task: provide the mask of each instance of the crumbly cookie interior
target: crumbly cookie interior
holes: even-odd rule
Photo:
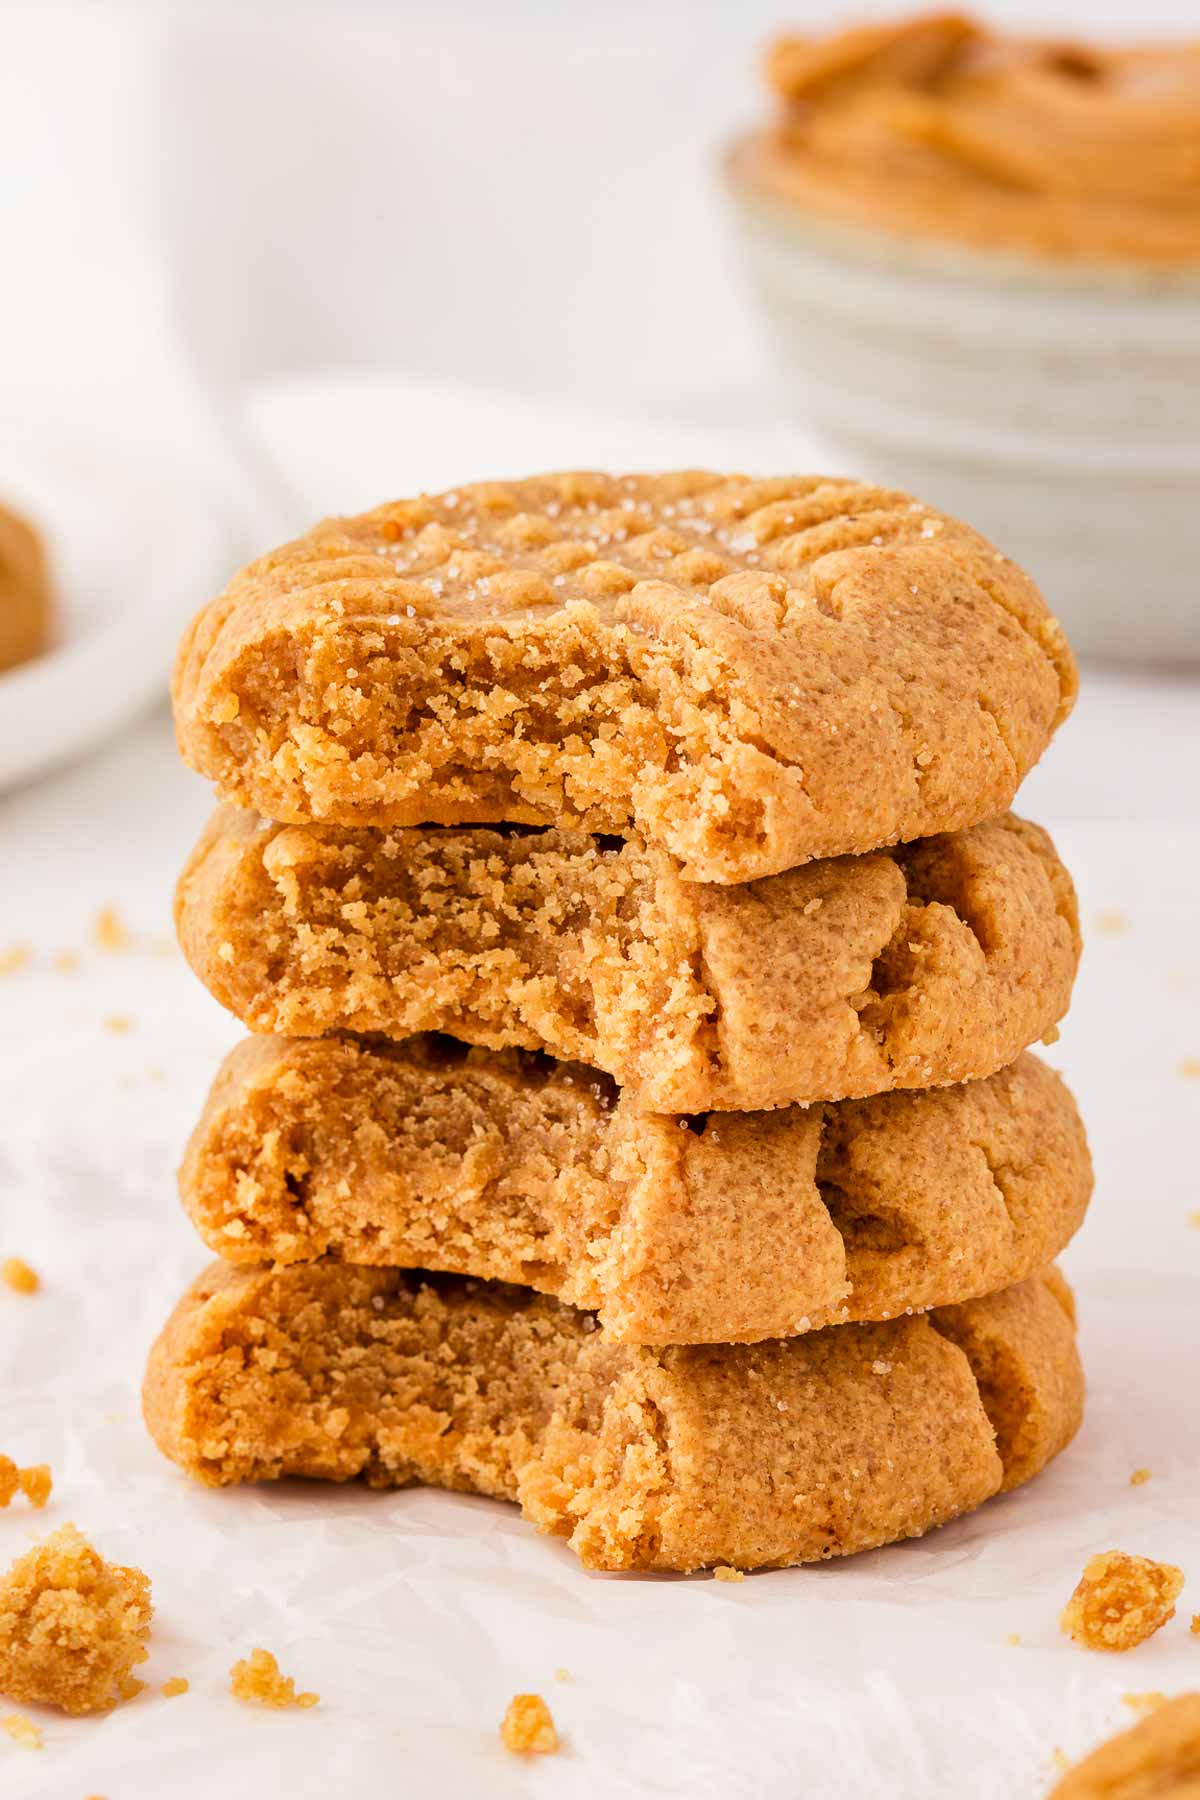
[[[208,1246],[235,1264],[292,1263],[327,1257],[372,1266],[418,1267],[524,1284],[598,1313],[613,1339],[644,1344],[752,1341],[965,1300],[1027,1277],[1059,1252],[1081,1221],[1092,1182],[1086,1144],[1072,1100],[1057,1077],[1030,1055],[988,1080],[953,1088],[757,1114],[670,1116],[641,1113],[597,1071],[519,1052],[472,1051],[445,1039],[382,1042],[250,1039],[227,1061],[187,1151],[180,1179],[184,1204]]]
[[[565,1536],[588,1566],[608,1569],[778,1565],[842,1554],[922,1532],[1037,1472],[1071,1438],[1078,1424],[1082,1392],[1065,1284],[1053,1272],[968,1305],[878,1325],[850,1325],[785,1342],[648,1349],[613,1344],[591,1315],[517,1288],[309,1263],[278,1271],[232,1271],[218,1264],[186,1296],[153,1351],[145,1389],[147,1420],[162,1449],[210,1484],[304,1475],[391,1487],[418,1481],[515,1500],[540,1528]]]
[[[433,1029],[493,1048],[517,1046],[602,1068],[659,1111],[749,1110],[965,1080],[995,1072],[1052,1027],[1067,1008],[1080,945],[1074,891],[1046,833],[1010,815],[971,830],[864,856],[826,860],[734,889],[685,882],[672,861],[640,840],[607,840],[566,832],[382,831],[266,826],[228,806],[217,813],[181,878],[176,915],[184,951],[212,992],[255,1030],[302,1036],[344,1030],[400,1037]]]
[[[355,520],[335,521],[252,566],[193,624],[176,666],[176,714],[182,751],[231,798],[279,821],[383,825],[484,822],[551,823],[602,833],[635,829],[671,851],[694,878],[734,883],[828,856],[968,825],[1003,809],[1073,698],[1075,676],[1068,650],[1033,584],[970,529],[894,491],[808,477],[761,481],[688,472],[654,477],[552,476],[397,503]]]

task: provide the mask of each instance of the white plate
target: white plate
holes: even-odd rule
[[[82,441],[76,430],[59,447],[0,447],[0,497],[34,523],[45,539],[50,556],[57,606],[53,647],[45,654],[0,675],[0,790],[39,774],[90,748],[166,694],[174,646],[188,617],[228,577],[235,555],[231,523],[198,486],[194,472],[146,451],[116,450],[101,437]]]

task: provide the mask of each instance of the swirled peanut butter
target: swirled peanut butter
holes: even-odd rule
[[[929,14],[898,24],[860,27],[829,38],[782,37],[768,53],[766,77],[782,102],[778,121],[737,146],[732,167],[740,182],[812,212],[889,231],[1058,257],[1174,266],[1200,262],[1200,42],[1118,49],[994,35],[960,14]]]

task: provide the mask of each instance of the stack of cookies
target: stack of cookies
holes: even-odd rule
[[[1070,1095],[1028,1050],[1066,1011],[1079,950],[1073,887],[1044,832],[1004,811],[1074,697],[1074,664],[1033,584],[977,534],[905,495],[843,481],[682,474],[651,478],[573,474],[467,488],[328,523],[248,568],[194,623],[179,654],[174,698],[181,751],[223,796],[178,888],[179,937],[197,975],[253,1032],[222,1068],[182,1165],[183,1204],[218,1260],[182,1299],[153,1351],[145,1391],[149,1427],[167,1455],[212,1484],[302,1475],[388,1486],[420,1481],[506,1498],[600,1569],[782,1566],[923,1533],[1040,1471],[1076,1431],[1083,1397],[1069,1293],[1051,1263],[1083,1219],[1091,1183],[1086,1143]]]

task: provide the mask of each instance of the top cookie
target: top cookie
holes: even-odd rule
[[[356,519],[331,521],[250,566],[192,623],[178,657],[173,692],[181,753],[227,796],[280,822],[388,825],[518,822],[620,834],[631,826],[677,858],[691,879],[738,883],[824,857],[969,826],[1004,809],[1074,699],[1075,667],[1061,631],[1031,580],[971,529],[898,492],[821,478],[758,479],[686,472],[649,477],[577,473],[477,486],[392,504]]]

